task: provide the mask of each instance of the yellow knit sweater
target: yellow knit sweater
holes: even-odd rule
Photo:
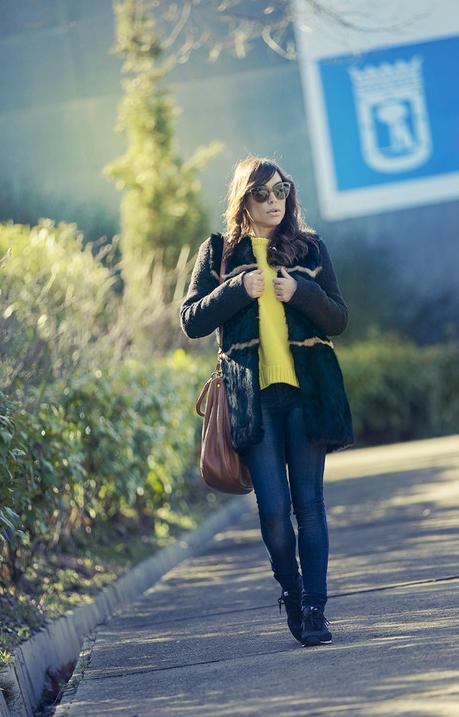
[[[259,358],[259,368],[260,388],[262,389],[274,382],[284,382],[299,387],[299,382],[295,372],[293,358],[288,345],[288,331],[283,303],[276,297],[272,281],[276,276],[276,269],[267,263],[267,246],[270,239],[263,237],[251,237],[253,251],[257,260],[258,266],[262,269],[264,278],[264,291],[258,299],[259,305],[259,329],[260,335]]]

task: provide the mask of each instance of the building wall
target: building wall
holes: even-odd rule
[[[121,94],[121,59],[109,52],[114,43],[114,20],[111,0],[40,0],[24,0],[19,4],[2,4],[0,11],[0,219],[33,222],[43,216],[75,222],[92,237],[118,230],[120,193],[101,175],[103,166],[124,151],[124,138],[113,130]],[[274,157],[294,178],[307,220],[318,229],[337,257],[351,239],[354,253],[359,241],[388,252],[394,268],[428,294],[449,286],[459,299],[456,275],[459,264],[459,244],[457,237],[459,202],[453,201],[327,223],[319,214],[299,66],[272,53],[261,40],[244,61],[225,56],[213,65],[207,61],[205,50],[195,52],[188,63],[176,67],[169,77],[182,112],[177,123],[177,143],[184,160],[199,146],[216,139],[225,142],[225,151],[201,172],[204,201],[209,210],[213,230],[221,230],[226,188],[235,161],[250,152]]]

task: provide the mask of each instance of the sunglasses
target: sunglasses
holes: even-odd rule
[[[268,200],[271,191],[265,184],[251,188],[247,193],[251,195],[257,202],[262,203]],[[279,182],[272,187],[274,194],[277,199],[286,199],[289,194],[291,185],[290,182],[284,181],[283,182]]]

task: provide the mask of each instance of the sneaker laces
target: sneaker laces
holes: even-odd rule
[[[323,613],[323,609],[314,606],[310,606],[307,615],[307,619],[314,629],[321,629],[324,625],[328,628],[330,625],[330,623]]]
[[[286,610],[286,602],[282,593],[281,597],[278,598],[279,612],[281,615],[282,608],[282,604],[284,604]]]
[[[280,597],[278,598],[279,612],[281,614],[282,603],[285,607],[287,610],[287,602],[291,605],[297,605],[300,599],[299,595],[299,591],[293,589],[289,591],[287,590],[283,590]]]

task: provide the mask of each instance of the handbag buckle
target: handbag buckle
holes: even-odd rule
[[[218,377],[222,378],[223,374],[222,369],[222,356],[223,352],[221,348],[219,348],[217,354],[217,361],[216,368],[212,375],[218,376]]]

